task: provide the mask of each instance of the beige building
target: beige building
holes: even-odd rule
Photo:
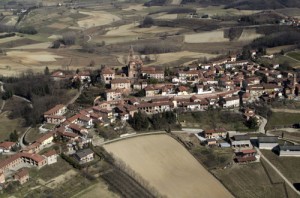
[[[112,70],[108,68],[104,68],[101,72],[101,78],[102,82],[104,82],[106,84],[110,84],[111,80],[115,79],[115,72]]]
[[[124,89],[129,90],[131,89],[130,85],[131,86],[130,80],[123,78],[116,78],[112,80],[111,81],[111,89]]]

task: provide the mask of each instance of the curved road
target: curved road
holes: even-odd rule
[[[19,144],[21,147],[22,148],[28,147],[24,144],[24,138],[29,130],[31,129],[31,125],[30,127],[28,127],[19,139]]]

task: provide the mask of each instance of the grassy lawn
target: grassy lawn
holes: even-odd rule
[[[15,130],[20,134],[24,132],[25,129],[22,127],[23,121],[22,119],[10,119],[7,117],[7,113],[2,113],[0,116],[0,141],[4,141],[9,138],[10,133],[14,131]]]
[[[252,164],[239,165],[235,165],[226,169],[221,169],[213,171],[214,175],[237,197],[241,198],[262,197],[260,198],[267,197],[285,197],[284,185],[273,184],[270,180],[261,163],[250,163]]]
[[[43,134],[40,133],[38,127],[38,126],[34,128],[31,128],[27,133],[25,137],[25,141],[28,143],[32,143],[33,142],[43,135]]]
[[[293,51],[295,52],[291,52],[286,55],[290,57],[291,57],[299,61],[300,61],[300,51]]]
[[[226,119],[226,114],[223,112],[216,112],[212,114],[208,114],[205,110],[205,112],[196,112],[197,116],[193,116],[193,113],[184,113],[179,115],[179,120],[182,125],[182,127],[194,128],[209,129],[213,128],[214,124],[217,128],[224,128],[228,130],[245,131],[249,131],[248,127],[245,126],[243,122],[245,122],[244,121],[241,116],[241,115],[234,113],[230,113],[231,116]],[[238,119],[234,119],[235,116]],[[249,130],[252,131],[254,130]]]
[[[51,165],[47,165],[38,170],[37,169],[33,169],[31,170],[30,175],[34,178],[40,178],[46,181],[50,180],[64,173],[73,168],[72,166],[60,157],[56,158],[58,159],[57,163]]]
[[[233,152],[231,148],[222,148],[216,147],[210,148],[205,146],[201,146],[199,145],[192,149],[191,152],[196,158],[202,162],[206,168],[210,170],[213,169],[217,168],[221,168],[225,167],[228,163],[232,162],[233,158]]]
[[[283,174],[286,177],[293,183],[300,183],[300,158],[294,157],[280,157],[272,152],[273,151],[263,150],[262,149],[262,153],[267,157],[269,161],[279,169]]]
[[[267,129],[271,129],[272,127],[279,126],[279,127],[284,126],[289,126],[300,122],[300,114],[298,113],[291,113],[277,112],[273,112],[271,116],[268,120],[267,126]]]

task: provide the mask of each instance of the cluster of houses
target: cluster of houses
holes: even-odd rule
[[[66,105],[58,104],[44,113],[44,121],[55,126],[53,130],[47,132],[30,145],[24,148],[19,152],[0,162],[0,183],[11,180],[17,180],[24,184],[28,179],[28,170],[23,168],[29,166],[41,167],[55,163],[57,159],[57,152],[52,150],[46,153],[40,154],[44,149],[53,145],[54,139],[59,139],[66,143],[68,149],[67,153],[72,155],[80,165],[94,160],[94,152],[85,147],[93,141],[89,131],[94,125],[107,126],[119,120],[125,122],[137,112],[140,111],[150,115],[167,111],[179,110],[177,112],[203,111],[210,107],[232,108],[255,101],[261,96],[270,98],[282,96],[283,88],[285,94],[291,98],[295,96],[296,89],[300,88],[296,74],[292,72],[280,72],[276,66],[268,68],[246,61],[237,61],[237,55],[232,55],[227,58],[208,64],[192,64],[187,67],[172,69],[172,75],[166,73],[162,67],[144,67],[142,62],[138,56],[134,56],[131,47],[127,68],[120,70],[102,66],[99,78],[108,88],[103,94],[95,98],[93,106],[80,110],[72,116],[65,116],[68,110]],[[236,149],[236,162],[245,162],[254,161],[258,159],[249,137],[245,135],[236,134],[225,141],[218,144],[226,147],[230,146]],[[91,81],[91,73],[87,70],[70,75],[60,71],[56,71],[50,76],[56,81],[67,79],[78,80],[86,84]],[[209,145],[216,145],[221,137],[225,137],[229,133],[224,129],[214,129],[204,131],[204,137]],[[278,147],[278,137],[258,138],[259,148],[271,148]],[[299,155],[299,147],[279,147],[282,156]],[[0,151],[9,153],[15,145],[11,142],[0,143]],[[244,115],[247,120],[256,115],[253,109],[246,109]],[[132,93],[143,93],[138,97],[132,96]],[[268,79],[262,84],[263,78]]]
[[[263,136],[259,135],[250,137],[247,133],[240,133],[231,131],[227,131],[223,128],[218,128],[216,129],[204,130],[204,131],[195,135],[199,139],[201,143],[205,143],[209,146],[218,146],[223,148],[227,148],[231,147],[234,151],[235,155],[234,160],[237,163],[243,163],[256,162],[260,160],[260,156],[258,155],[256,149],[253,147],[257,147],[259,149],[271,150],[279,155],[283,157],[286,156],[300,157],[300,145],[279,145],[279,140],[277,136]]]

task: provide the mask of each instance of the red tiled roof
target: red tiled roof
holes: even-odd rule
[[[28,176],[29,174],[28,170],[24,168],[21,169],[14,175],[17,176],[18,178],[22,178]]]
[[[45,112],[44,115],[50,115],[54,113],[60,109],[64,108],[66,106],[62,104],[58,104],[60,105],[57,105],[51,109]]]
[[[2,142],[4,143],[0,143],[0,148],[9,149],[17,143],[14,142]]]
[[[223,133],[227,131],[223,128],[218,128],[220,129],[214,129],[206,130],[203,132],[208,133],[218,133],[222,132]]]
[[[51,150],[49,151],[44,154],[43,155],[47,157],[49,157],[57,154],[57,152],[55,150]]]
[[[111,84],[120,83],[130,83],[130,80],[123,78],[116,78],[112,80],[111,79]]]

